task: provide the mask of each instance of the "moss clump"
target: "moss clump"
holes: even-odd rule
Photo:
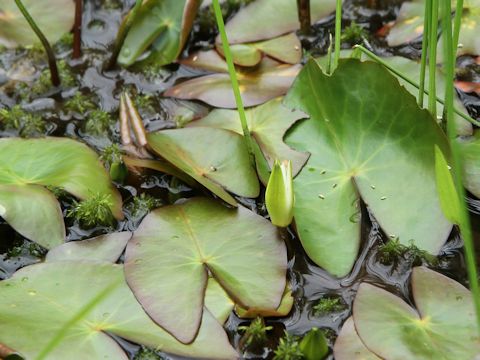
[[[297,337],[289,334],[285,330],[285,334],[283,338],[281,338],[277,347],[274,352],[273,360],[300,360],[304,358],[300,346],[299,342]]]
[[[7,251],[6,256],[7,259],[15,257],[24,256],[30,256],[38,258],[44,257],[48,251],[48,250],[44,248],[38,244],[27,240],[23,240],[21,244],[14,246]]]
[[[324,297],[319,299],[317,303],[312,307],[312,311],[315,316],[322,316],[330,313],[335,312],[341,311],[345,309],[345,305],[339,297]]]
[[[83,201],[74,201],[71,209],[68,210],[66,216],[70,218],[75,218],[83,228],[91,228],[98,225],[107,226],[113,225],[114,219],[111,209],[113,203],[109,194],[96,194]]]
[[[134,359],[135,360],[163,360],[164,358],[155,351],[144,346],[142,346],[139,351],[135,354]]]
[[[75,112],[81,114],[83,114],[96,108],[96,106],[91,99],[87,96],[77,91],[74,95],[65,102],[64,107],[69,111]]]
[[[70,67],[65,60],[57,61],[57,66],[59,74],[61,81],[61,86],[65,88],[68,87],[72,87],[76,85],[76,80],[74,75]],[[39,77],[30,90],[35,94],[42,94],[46,92],[52,88],[51,77],[50,70],[47,68],[41,71],[41,73]]]
[[[244,332],[242,340],[244,347],[257,346],[263,344],[267,339],[267,331],[272,330],[272,326],[265,326],[263,318],[258,317],[252,321],[249,326],[239,326],[238,330]]]
[[[0,109],[0,126],[6,130],[11,129],[18,130],[20,137],[30,137],[37,136],[41,135],[45,133],[47,128],[47,124],[45,120],[39,115],[35,115],[22,109],[20,105],[16,105],[9,109]]]
[[[89,113],[88,118],[85,124],[85,131],[93,135],[106,135],[110,132],[110,128],[115,122],[112,116],[108,113],[104,111],[96,109]]]
[[[368,32],[362,27],[355,22],[353,20],[350,25],[344,29],[341,36],[342,40],[347,42],[356,43],[362,42],[364,38],[368,37]]]
[[[142,216],[154,209],[162,205],[161,200],[154,197],[146,193],[143,193],[134,197],[132,202],[128,204],[128,209],[134,217]]]
[[[424,250],[419,249],[414,243],[413,241],[410,241],[408,246],[400,243],[399,239],[398,238],[392,239],[383,244],[379,246],[377,255],[378,259],[382,264],[387,265],[396,264],[402,257],[408,261],[412,264],[421,264],[422,262],[426,262],[431,265],[434,265],[438,263],[438,259]]]

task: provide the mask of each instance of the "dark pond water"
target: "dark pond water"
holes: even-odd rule
[[[0,108],[21,104],[27,109],[42,115],[48,122],[44,133],[55,136],[67,136],[81,139],[100,152],[108,144],[120,142],[118,125],[113,122],[104,135],[96,136],[85,130],[89,111],[83,113],[66,109],[66,100],[78,93],[85,95],[95,106],[110,113],[116,119],[120,92],[126,88],[143,100],[138,105],[147,129],[151,131],[175,126],[178,119],[185,113],[203,115],[210,109],[200,103],[180,101],[162,97],[161,93],[181,78],[192,76],[194,72],[174,64],[163,68],[101,71],[108,58],[120,20],[134,1],[108,0],[104,1],[86,0],[82,31],[84,55],[81,59],[72,61],[70,50],[61,46],[57,47],[59,57],[65,60],[74,78],[72,86],[35,95],[19,85],[8,82],[8,75],[14,73],[28,80],[36,79],[46,66],[42,55],[37,56],[30,50],[0,51]],[[368,281],[399,295],[410,302],[409,276],[412,266],[423,263],[467,285],[461,239],[455,230],[437,260],[431,262],[412,252],[390,260],[380,249],[387,240],[366,208],[363,208],[362,236],[363,241],[359,257],[351,274],[343,279],[333,278],[309,261],[292,231],[287,236],[289,255],[289,277],[295,300],[293,310],[286,318],[267,319],[267,325],[274,326],[266,348],[254,353],[244,353],[245,359],[260,359],[271,358],[272,350],[285,329],[296,335],[302,335],[314,326],[326,329],[331,346],[343,322],[350,314],[351,305],[357,288],[362,281]],[[85,230],[70,219],[66,218],[68,240],[78,240],[107,232],[136,229],[145,213],[138,214],[129,210],[134,196],[141,193],[148,193],[164,204],[172,203],[181,198],[199,195],[169,176],[147,171],[142,174],[130,174],[124,185],[117,184],[124,198],[126,219],[114,229],[101,227]],[[354,20],[368,31],[367,45],[381,55],[402,55],[414,59],[419,58],[420,42],[393,49],[386,47],[385,42],[374,35],[382,26],[395,18],[401,1],[361,0],[345,2],[344,10],[344,27]],[[0,218],[0,279],[6,279],[19,268],[42,260],[45,251],[17,234]],[[305,49],[314,56],[326,54],[328,32],[333,32],[334,20],[332,16],[315,25],[313,35],[302,38]],[[215,34],[213,30],[197,21],[184,55],[199,49],[211,47]],[[312,310],[319,300],[326,298],[338,298],[339,310],[321,315]],[[476,242],[480,242],[480,200],[469,198]],[[480,116],[480,99],[475,95],[461,93],[461,97],[473,118]],[[236,330],[244,321],[232,314],[226,325],[227,330],[234,345],[238,346],[241,336]],[[470,58],[464,57],[457,62],[464,70],[461,77],[478,78],[478,68]],[[265,216],[264,203],[246,199],[238,199],[247,207]],[[133,359],[139,351],[139,346],[117,339]],[[15,131],[3,131],[0,126],[0,137],[19,136]],[[71,200],[66,199],[62,203],[65,213],[71,205]]]

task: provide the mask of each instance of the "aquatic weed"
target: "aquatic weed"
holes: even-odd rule
[[[239,326],[238,330],[244,332],[242,339],[245,347],[249,347],[252,345],[257,345],[261,344],[267,340],[267,331],[272,330],[273,326],[266,326],[262,317],[257,317],[247,326]]]
[[[89,198],[80,202],[74,201],[72,205],[72,208],[67,211],[66,216],[70,218],[75,218],[82,227],[89,228],[96,226],[97,225],[110,226],[114,223],[114,218],[111,209],[113,203],[110,194],[95,194]]]

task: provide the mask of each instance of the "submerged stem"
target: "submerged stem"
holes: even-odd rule
[[[335,41],[334,56],[333,67],[332,72],[337,68],[340,56],[341,38],[342,13],[342,0],[337,0],[336,3],[335,27]]]
[[[61,82],[58,71],[55,55],[46,37],[38,27],[33,19],[23,4],[21,0],[14,0],[17,6],[24,17],[41,42],[46,52],[48,60],[49,70],[50,68],[51,81],[54,86],[59,86]]]
[[[83,0],[75,0],[75,18],[73,30],[73,51],[72,58],[75,59],[81,57],[81,36],[82,18],[83,4]]]
[[[126,37],[135,19],[142,4],[142,0],[136,0],[135,5],[127,16],[125,22],[119,29],[115,42],[113,51],[109,61],[106,68],[111,69],[116,65],[117,59]]]
[[[419,84],[394,68],[372,52],[367,49],[361,45],[355,45],[354,48],[360,50],[369,57],[377,62],[382,65],[394,74],[418,89],[419,89]],[[468,115],[454,108],[453,110],[456,114],[460,116],[466,120],[477,126],[480,126],[480,122],[472,118]],[[436,96],[436,101],[444,105],[444,100]],[[429,95],[429,90],[424,90],[425,94]]]
[[[463,177],[462,154],[458,146],[456,139],[457,136],[453,113],[454,79],[456,53],[456,49],[453,45],[451,18],[451,4],[450,0],[442,0],[443,9],[442,23],[444,44],[444,58],[446,71],[445,106],[445,110],[447,125],[447,132],[450,144],[452,155],[452,170],[455,181],[455,187],[460,201],[459,227],[464,242],[465,256],[469,279],[470,287],[476,311],[477,326],[480,333],[480,292],[473,240],[470,219],[467,205],[465,201],[466,193],[463,184]]]
[[[430,13],[425,15],[429,17],[429,85],[429,97],[428,108],[433,117],[436,118],[437,115],[436,110],[436,63],[438,27],[438,0],[431,0]]]
[[[248,128],[246,117],[238,82],[235,68],[228,41],[221,10],[218,0],[213,0],[213,4],[217,25],[218,26],[222,42],[222,45],[229,72],[236,103],[241,123],[243,134],[252,165],[255,167],[255,160],[254,149],[250,132]]]
[[[303,34],[309,34],[311,29],[311,21],[310,4],[310,0],[297,0],[298,15],[300,24],[300,29]]]
[[[424,28],[422,40],[421,68],[420,71],[420,79],[418,99],[418,105],[423,108],[424,96],[425,82],[425,78],[427,58],[427,54],[429,42],[428,40],[430,32],[430,23],[429,18],[431,2],[428,0],[425,3]]]

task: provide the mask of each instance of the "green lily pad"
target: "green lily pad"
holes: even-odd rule
[[[60,205],[53,194],[49,191],[41,186],[36,185],[8,184],[6,185],[0,185],[0,216],[6,220],[16,231],[26,238],[34,240],[41,245],[47,248],[63,243],[65,236],[65,227],[63,221],[63,217]]]
[[[75,5],[73,0],[47,0],[43,1],[31,0],[23,0],[22,2],[38,26],[50,42],[53,43],[60,39],[62,35],[70,31],[74,23]],[[32,45],[40,41],[29,25],[16,5],[14,1],[2,1],[0,4],[0,45],[12,48],[22,45],[25,46]],[[62,9],[61,15],[51,9]]]
[[[332,76],[326,76],[314,60],[309,61],[298,77],[285,100],[286,105],[293,109],[299,109],[310,115],[311,119],[298,123],[287,136],[286,142],[295,149],[312,153],[309,160],[299,175],[294,179],[295,199],[294,213],[296,228],[303,246],[310,258],[335,276],[344,276],[350,271],[356,258],[360,241],[360,213],[359,198],[363,199],[387,235],[407,245],[413,240],[416,246],[433,254],[437,254],[448,236],[452,226],[445,218],[441,210],[435,184],[434,155],[434,145],[439,146],[444,153],[449,153],[445,136],[426,110],[419,109],[415,100],[384,67],[375,63],[349,59],[342,61]]]
[[[464,186],[473,194],[478,198],[480,198],[480,132],[476,131],[472,137],[459,139],[459,145],[463,156],[464,176]]]
[[[263,317],[282,317],[287,316],[290,312],[293,306],[294,300],[290,287],[287,285],[282,296],[281,302],[277,309],[267,309],[253,308],[245,309],[238,305],[234,306],[234,311],[238,317],[248,319],[254,319],[260,316]]]
[[[146,0],[141,6],[124,42],[118,58],[118,63],[127,66],[133,64],[140,55],[152,44],[152,48],[148,59],[159,65],[165,65],[174,61],[180,53],[187,39],[193,24],[193,21],[201,1],[197,0]],[[125,26],[126,18],[121,26]]]
[[[264,41],[252,43],[238,44],[231,45],[230,48],[234,63],[243,66],[254,66],[260,63],[264,54],[281,62],[293,64],[296,64],[300,62],[302,55],[302,49],[300,41],[294,32],[280,37]],[[223,47],[221,43],[217,43],[216,46],[217,51],[223,55]]]
[[[154,151],[179,169],[183,171],[229,204],[236,206],[236,200],[227,192],[231,192],[240,196],[255,198],[259,195],[259,184],[255,169],[251,166],[248,153],[242,136],[227,130],[202,127],[177,129],[158,131],[147,135],[148,144]]]
[[[256,0],[239,11],[232,19],[228,21],[225,27],[230,44],[235,44],[251,42],[274,38],[278,36],[299,30],[300,26],[298,18],[297,0]],[[336,0],[310,0],[311,21],[314,23],[334,12],[336,3]],[[219,36],[215,42],[220,43]]]
[[[207,310],[204,314],[201,328],[195,342],[190,345],[181,344],[152,321],[145,313],[125,283],[122,266],[108,263],[59,261],[28,266],[15,273],[10,279],[0,282],[1,293],[0,300],[0,336],[2,343],[17,351],[25,357],[35,359],[129,359],[122,349],[108,334],[113,334],[128,340],[170,353],[204,359],[237,359],[236,354],[222,328]]]
[[[83,144],[67,138],[49,138],[31,139],[5,138],[0,140],[0,204],[3,208],[3,217],[20,233],[30,239],[48,248],[63,243],[65,234],[63,221],[58,204],[50,193],[38,185],[59,187],[80,199],[87,199],[98,194],[105,194],[110,196],[112,212],[117,219],[123,218],[121,196],[113,186],[107,173],[93,151]],[[33,203],[29,197],[39,200]],[[12,197],[12,191],[19,196]],[[32,224],[38,225],[32,228]]]
[[[255,69],[237,69],[237,75],[243,102],[246,107],[258,105],[277,97],[285,94],[293,82],[295,77],[301,69],[301,65],[281,64],[269,58],[264,58]],[[236,104],[231,85],[229,74],[223,72],[198,77],[181,83],[165,91],[163,95],[183,99],[196,99],[201,100],[215,107],[228,108],[236,108]],[[222,60],[217,58],[215,64],[207,65],[205,70],[216,69],[223,69]],[[208,57],[213,57],[216,55],[194,55],[193,59],[197,58],[203,60]],[[201,68],[201,62],[189,61],[197,67]]]
[[[413,309],[402,299],[382,289],[366,283],[360,285],[354,302],[353,315],[355,326],[359,336],[368,349],[384,359],[416,359],[420,360],[441,359],[449,360],[466,359],[474,359],[480,355],[480,339],[476,325],[474,308],[471,293],[460,284],[445,276],[423,267],[413,268],[412,277],[412,291],[417,310]]]
[[[358,335],[354,325],[353,317],[349,317],[345,322],[335,342],[333,351],[335,360],[382,360],[369,350],[363,343]]]
[[[50,250],[46,257],[46,261],[50,262],[57,261],[63,261],[86,260],[95,261],[116,262],[123,252],[127,243],[132,236],[132,232],[124,231],[126,232],[121,232],[102,235],[90,239],[79,241],[71,241],[58,246]]]
[[[269,222],[260,216],[242,207],[230,209],[212,200],[201,198],[194,198],[184,203],[160,208],[147,215],[129,243],[126,251],[125,272],[127,281],[135,295],[149,315],[159,324],[182,342],[188,343],[195,339],[201,321],[204,302],[204,295],[209,273],[216,279],[235,302],[246,308],[254,307],[276,309],[279,305],[284,291],[287,260],[286,248],[276,228]]]
[[[224,324],[228,318],[234,307],[235,303],[231,299],[226,292],[222,287],[213,277],[209,277],[207,283],[205,294],[205,306],[210,312],[217,320],[220,324]]]
[[[291,148],[283,142],[285,132],[295,123],[299,120],[307,116],[299,111],[291,111],[283,106],[281,102],[283,98],[276,98],[262,105],[246,110],[247,123],[252,137],[257,143],[262,151],[262,153],[271,168],[275,160],[292,160],[293,176],[296,176],[304,165],[310,154],[296,151]],[[237,110],[215,109],[202,119],[190,122],[187,126],[192,127],[208,127],[219,128],[232,131],[242,135],[243,133]]]
[[[382,57],[382,60],[401,73],[418,84],[420,81],[420,62],[399,56],[393,56],[389,57]],[[457,131],[457,134],[463,136],[472,134],[473,130],[472,124],[455,113],[455,119]],[[436,75],[436,89],[438,98],[443,99],[445,98],[445,77],[441,68],[437,68]],[[413,96],[418,97],[418,89],[401,78],[395,75],[402,86],[404,86]],[[458,110],[466,114],[469,113],[458,96],[454,96],[454,107]],[[324,70],[326,67],[327,61],[327,57],[322,57],[317,60]],[[437,101],[437,114],[443,114],[443,104]],[[351,51],[342,50],[341,57],[350,57]],[[428,97],[429,96],[425,95],[423,107],[428,108]],[[425,77],[425,83],[428,84],[428,72]]]
[[[196,182],[191,178],[181,171],[169,163],[165,161],[149,159],[136,158],[128,156],[122,156],[123,160],[128,168],[145,168],[155,170],[176,177],[192,187],[196,187]]]

